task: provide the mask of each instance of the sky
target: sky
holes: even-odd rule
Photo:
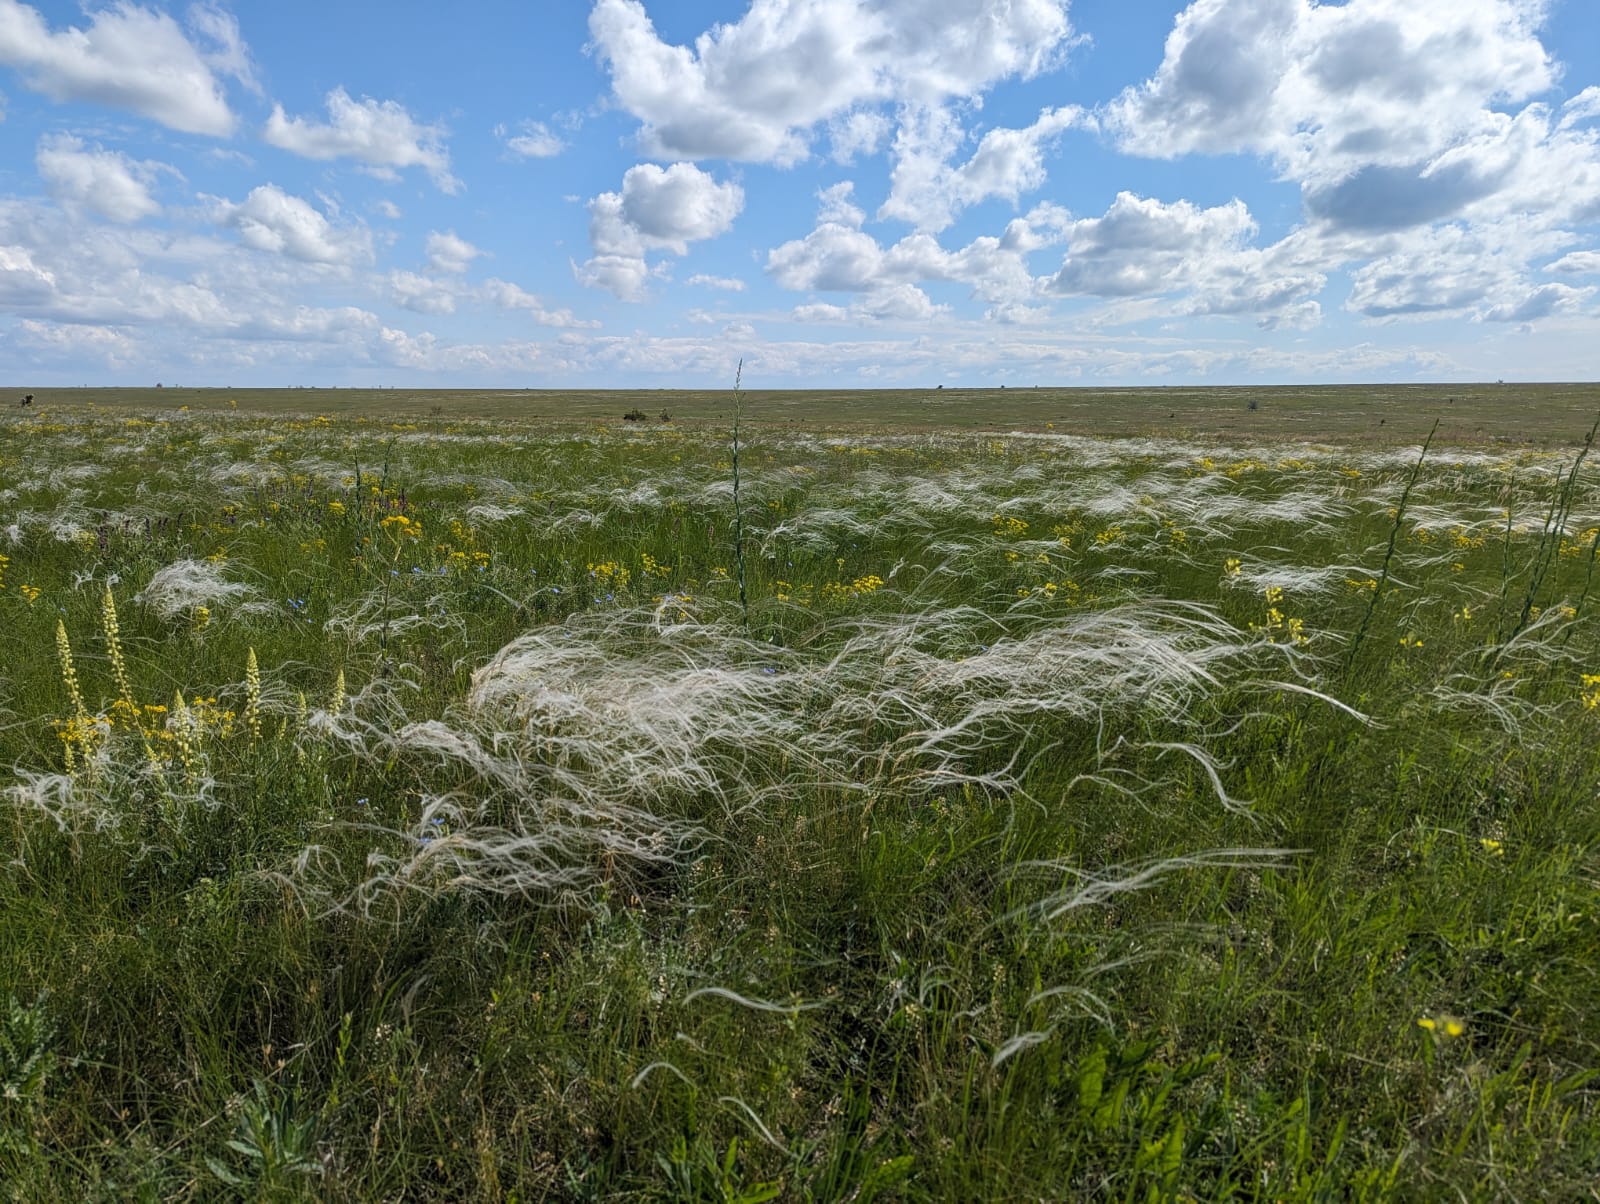
[[[824,388],[1596,379],[1600,371],[1600,4],[1593,0],[839,0],[506,0],[238,4],[0,3],[0,383],[11,386],[729,387],[742,358],[746,386]]]

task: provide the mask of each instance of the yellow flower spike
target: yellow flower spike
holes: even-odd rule
[[[197,743],[198,730],[192,713],[180,690],[175,692],[172,710],[172,727],[174,742],[187,780],[192,785],[198,780],[199,754]]]
[[[107,585],[102,600],[102,622],[114,679],[118,687],[121,699],[135,714],[139,711],[134,699],[119,638],[119,623],[112,590]]]
[[[73,662],[69,637],[63,621],[58,619],[56,642],[63,683],[66,688],[77,718],[81,721],[87,721],[88,715]]]
[[[246,672],[246,700],[244,714],[244,723],[250,734],[250,743],[252,747],[261,741],[260,701],[261,693],[261,679],[257,657],[252,645],[247,651]]]
[[[329,714],[336,716],[342,712],[346,701],[346,683],[344,671],[341,667],[338,673],[328,707]]]

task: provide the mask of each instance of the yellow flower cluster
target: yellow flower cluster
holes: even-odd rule
[[[640,555],[641,575],[645,577],[666,577],[672,572],[671,566],[660,563],[649,552],[642,552]]]
[[[1600,707],[1600,674],[1583,674],[1580,679],[1582,690],[1581,699],[1585,709],[1593,710]]]
[[[847,585],[841,582],[826,583],[822,588],[822,596],[825,600],[840,601],[860,597],[874,592],[884,585],[884,579],[876,575],[867,575],[858,578]]]
[[[631,570],[618,561],[609,560],[597,563],[589,563],[587,567],[590,575],[598,584],[615,589],[625,589],[631,579]]]
[[[1010,539],[1019,538],[1026,534],[1029,529],[1029,525],[1026,521],[1014,516],[1004,516],[996,513],[991,520],[994,532],[997,537]]]
[[[10,563],[10,558],[2,553],[0,553],[0,589],[5,589],[4,578],[5,567]]]
[[[1564,557],[1575,557],[1588,554],[1595,545],[1596,540],[1600,535],[1600,527],[1591,527],[1578,534],[1576,538],[1572,540],[1562,539],[1559,549],[1559,554]]]
[[[1279,586],[1268,586],[1265,591],[1266,611],[1265,621],[1260,624],[1250,623],[1250,629],[1264,632],[1272,643],[1287,643],[1302,647],[1308,645],[1310,641],[1304,630],[1304,620],[1298,617],[1286,616],[1282,609],[1285,593]]]
[[[423,533],[421,524],[407,515],[399,514],[392,514],[380,520],[380,528],[397,543],[402,539],[419,540]]]
[[[1426,1016],[1417,1019],[1418,1027],[1438,1037],[1453,1039],[1462,1036],[1466,1030],[1465,1022],[1455,1016],[1442,1015],[1437,1018]]]

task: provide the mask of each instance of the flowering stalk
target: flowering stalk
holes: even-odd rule
[[[246,700],[243,718],[250,735],[250,744],[252,748],[261,741],[260,701],[261,693],[261,680],[257,657],[253,645],[248,649],[246,668]]]
[[[120,642],[118,617],[111,589],[107,585],[102,602],[102,621],[114,678],[121,697],[132,715],[139,715],[139,709],[134,699]]]

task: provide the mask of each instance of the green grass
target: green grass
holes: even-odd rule
[[[1419,469],[1418,446],[1440,403],[1382,400],[1412,445],[1358,427],[1363,400],[1347,392],[1311,445],[1312,401],[1183,396],[1239,425],[1116,440],[1066,436],[1077,401],[1061,393],[1006,416],[1019,432],[971,431],[908,394],[885,399],[868,424],[840,398],[790,399],[833,433],[778,422],[765,394],[748,394],[739,455],[748,618],[739,602],[725,396],[670,402],[706,422],[621,424],[628,394],[511,419],[504,396],[430,415],[424,395],[284,394],[281,414],[163,389],[162,407],[53,398],[0,419],[0,974],[0,1182],[14,1199],[1578,1199],[1600,1175],[1595,1036],[1600,1033],[1600,646],[1595,621],[1600,465],[1571,466],[1592,416],[1551,393],[1512,451],[1445,421]],[[121,701],[104,603],[109,585],[131,700]],[[57,625],[69,641],[84,713],[63,678]],[[1162,424],[1130,405],[1107,412],[1132,433]],[[1486,414],[1490,401],[1462,392],[1442,406]]]

